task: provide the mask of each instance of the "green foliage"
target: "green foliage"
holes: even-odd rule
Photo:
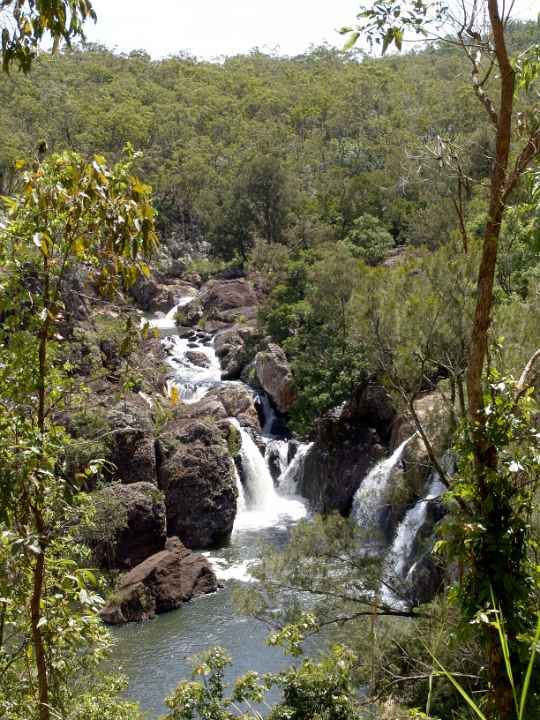
[[[258,52],[213,64],[182,55],[156,63],[143,55],[122,56],[93,45],[35,61],[32,74],[15,85],[8,78],[0,81],[0,145],[1,193],[13,188],[15,159],[33,153],[42,139],[53,149],[71,147],[85,155],[100,153],[116,159],[127,141],[145,150],[139,169],[155,188],[160,230],[177,257],[206,239],[214,256],[245,258],[257,240],[286,244],[295,251],[333,240],[345,240],[357,218],[370,214],[395,238],[396,244],[443,244],[457,225],[450,200],[434,204],[433,189],[448,185],[446,168],[426,174],[419,149],[436,137],[455,137],[462,157],[475,159],[464,169],[479,182],[489,173],[489,122],[478,116],[474,95],[463,90],[463,75],[468,72],[467,62],[456,49],[432,48],[400,58],[366,59],[359,63],[357,56],[320,47],[295,58],[271,57]],[[534,41],[535,30],[518,24],[514,30],[520,50]]]
[[[89,18],[95,20],[96,16],[90,0],[54,0],[50,2],[37,2],[25,0],[2,0],[0,4],[0,17],[2,65],[5,72],[15,63],[22,72],[28,72],[37,54],[40,42],[50,36],[56,49],[62,40],[69,45],[73,39],[83,38],[83,24]]]
[[[273,720],[353,720],[361,717],[353,680],[353,670],[356,659],[353,653],[342,645],[336,645],[327,656],[318,661],[307,659],[279,673],[267,673],[260,677],[257,673],[251,672],[237,679],[229,696],[224,695],[228,687],[224,681],[224,672],[232,659],[220,648],[213,648],[203,655],[197,663],[193,672],[194,682],[182,682],[166,701],[170,712],[162,720],[231,720],[239,716],[248,720],[261,720],[262,714],[255,706],[266,706],[265,716]],[[274,687],[282,692],[282,700],[270,706],[265,700],[266,693]],[[272,642],[281,642],[282,637]]]
[[[369,265],[375,265],[382,261],[389,250],[395,245],[391,235],[377,218],[368,214],[364,214],[353,221],[352,228],[346,237],[345,241],[349,247],[353,256],[365,262]]]
[[[138,269],[145,271],[141,256],[152,251],[156,243],[149,189],[132,174],[132,157],[109,168],[100,156],[89,162],[74,154],[64,152],[21,172],[21,194],[5,199],[7,220],[0,232],[0,283],[3,289],[0,304],[0,458],[1,534],[0,613],[0,706],[3,717],[48,720],[53,711],[68,716],[82,695],[88,707],[92,700],[82,682],[97,669],[110,643],[97,614],[102,603],[96,578],[83,568],[89,551],[78,544],[77,525],[84,514],[85,503],[78,493],[81,482],[91,484],[100,474],[102,462],[95,460],[78,476],[69,478],[69,449],[72,442],[58,421],[75,382],[70,363],[64,360],[66,306],[63,291],[67,271],[80,267],[102,292],[112,292],[123,279],[127,284],[135,279]],[[101,709],[115,718],[114,702],[105,710],[106,694],[101,699]]]

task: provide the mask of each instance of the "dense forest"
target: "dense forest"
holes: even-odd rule
[[[484,27],[474,9],[453,32],[400,51],[404,33],[428,27],[430,8],[417,3],[376,3],[360,17],[346,50],[318,46],[295,58],[254,52],[212,63],[183,54],[154,61],[143,51],[122,54],[85,42],[81,29],[94,14],[90,2],[26,3],[1,3],[3,70],[0,80],[0,628],[0,716],[9,720],[134,720],[144,716],[123,675],[110,672],[117,651],[106,626],[148,621],[199,596],[235,592],[235,613],[270,625],[269,647],[283,647],[288,660],[281,670],[249,671],[231,685],[227,650],[214,646],[196,661],[192,682],[178,673],[166,701],[165,719],[390,720],[533,720],[540,717],[540,483],[538,418],[540,337],[540,34],[538,23],[511,21],[495,0],[485,0],[489,21]],[[34,50],[47,32],[67,44],[51,54]],[[359,36],[392,51],[380,57],[354,47]],[[251,552],[224,573],[222,550],[243,553]],[[249,582],[231,573],[249,567]],[[255,549],[254,528],[266,542]]]

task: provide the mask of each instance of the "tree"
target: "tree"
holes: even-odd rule
[[[470,440],[476,492],[472,500],[472,514],[484,518],[486,531],[479,540],[471,572],[478,578],[489,578],[493,583],[493,590],[505,617],[515,617],[518,599],[509,592],[498,570],[507,560],[501,525],[490,510],[497,496],[499,517],[514,518],[514,494],[500,492],[500,483],[506,471],[501,466],[497,444],[491,431],[489,412],[491,405],[486,406],[484,380],[494,302],[494,286],[502,224],[511,194],[540,152],[540,129],[538,125],[538,99],[535,86],[540,70],[540,46],[532,46],[513,63],[508,46],[508,27],[511,9],[495,0],[448,8],[442,3],[427,4],[403,2],[399,0],[383,0],[366,9],[358,16],[361,22],[355,31],[345,27],[344,32],[352,32],[349,43],[354,44],[363,32],[385,52],[393,43],[400,50],[406,31],[427,34],[449,21],[454,23],[456,34],[446,40],[461,48],[470,63],[472,87],[489,119],[495,138],[495,153],[489,180],[487,215],[478,267],[476,304],[468,348],[467,381],[467,402]],[[513,716],[513,701],[511,687],[505,671],[502,652],[495,629],[487,624],[485,631],[486,652],[490,676],[492,712],[504,720]],[[519,140],[521,147],[513,149],[513,138],[520,133],[516,107],[518,91],[531,96],[534,103],[527,116],[524,142]],[[487,599],[483,582],[472,583],[475,607],[480,610]],[[516,551],[526,561],[527,544],[524,540]],[[490,82],[494,68],[498,76],[498,83]]]
[[[92,642],[65,614],[74,608],[77,571],[62,577],[62,566],[71,567],[69,547],[70,505],[76,490],[67,480],[62,463],[66,439],[57,419],[70,379],[70,367],[63,357],[65,315],[64,284],[72,268],[79,268],[101,293],[110,293],[120,282],[133,283],[139,271],[148,271],[141,259],[157,247],[149,189],[131,173],[135,156],[128,147],[128,159],[110,168],[102,156],[87,162],[73,152],[56,155],[21,170],[21,195],[4,199],[8,209],[6,225],[2,229],[0,281],[2,285],[0,340],[1,391],[0,422],[3,430],[1,444],[3,474],[1,478],[2,520],[7,530],[5,548],[10,572],[4,579],[3,620],[15,628],[13,636],[25,639],[12,658],[13,644],[4,639],[2,651],[7,654],[7,665],[20,669],[27,702],[37,708],[39,720],[49,720],[53,709],[61,704],[65,687],[61,668],[67,668],[68,635],[75,626],[82,642]],[[97,606],[83,584],[78,595],[81,605]]]
[[[90,0],[50,0],[46,2],[42,0],[0,0],[0,19],[2,66],[4,71],[8,71],[14,63],[24,72],[28,72],[36,56],[40,43],[50,37],[53,43],[53,49],[57,48],[62,40],[69,45],[74,38],[83,38],[83,24],[89,18],[95,20],[96,16]]]

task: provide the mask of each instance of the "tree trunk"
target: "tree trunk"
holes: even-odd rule
[[[488,478],[497,468],[497,451],[486,435],[483,398],[483,374],[488,346],[488,338],[493,302],[493,290],[499,238],[505,206],[505,195],[512,127],[512,122],[515,76],[509,59],[504,36],[504,25],[499,13],[498,0],[487,0],[488,8],[501,84],[497,124],[495,161],[491,179],[488,217],[484,237],[477,284],[477,298],[471,337],[467,379],[468,409],[473,447],[476,480],[479,492],[479,508],[480,514],[490,492]],[[490,685],[489,702],[493,716],[505,720],[512,718],[514,710],[512,690],[506,672],[499,640],[493,628],[487,628],[484,635]],[[497,576],[489,568],[480,566],[475,570],[488,578]],[[499,588],[493,587],[494,596],[498,597]]]

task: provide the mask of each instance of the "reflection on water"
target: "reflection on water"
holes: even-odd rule
[[[219,550],[205,554],[215,566],[218,575],[225,584],[225,588],[215,594],[195,599],[175,611],[158,616],[150,622],[128,625],[110,629],[116,641],[114,656],[114,668],[120,667],[129,679],[128,698],[138,702],[147,713],[148,720],[155,720],[165,711],[164,698],[173,691],[179,681],[190,678],[192,665],[189,659],[213,645],[219,645],[225,648],[233,658],[233,663],[226,676],[229,681],[248,671],[275,672],[287,666],[290,662],[281,649],[270,647],[265,644],[268,628],[257,620],[239,615],[233,600],[234,588],[241,584],[228,578],[243,577],[248,581],[249,563],[256,555],[258,543],[262,541],[279,547],[285,543],[292,520],[283,517],[277,526],[235,532],[229,546]]]

